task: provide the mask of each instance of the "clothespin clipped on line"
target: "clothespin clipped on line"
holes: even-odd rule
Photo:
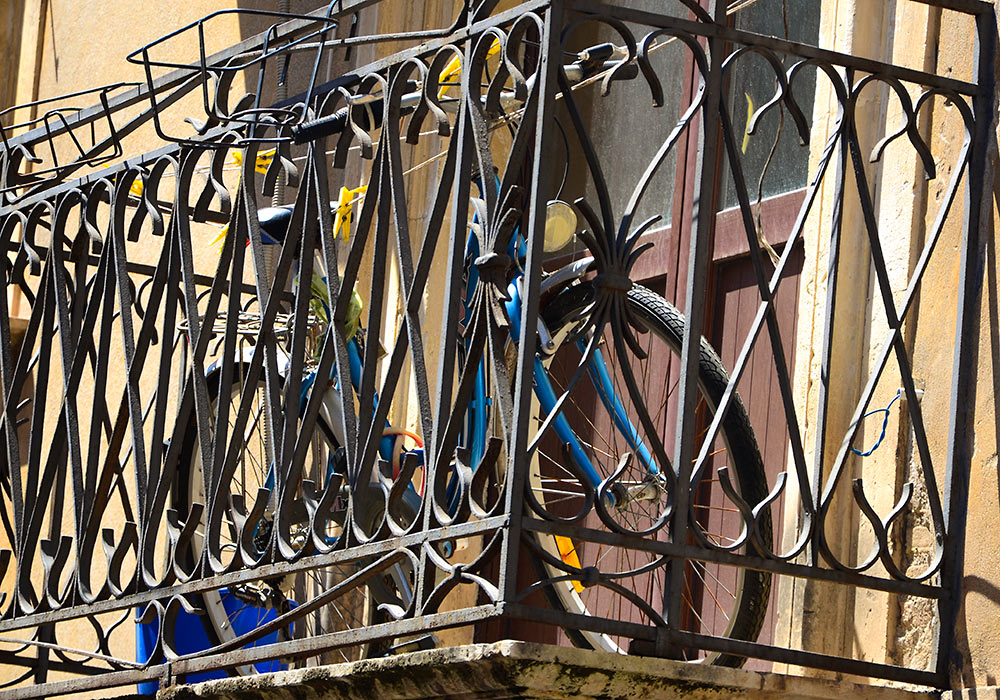
[[[460,56],[455,56],[445,67],[442,71],[439,77],[439,86],[438,99],[444,98],[447,92],[450,87],[459,85],[462,69]],[[499,39],[495,39],[487,53],[487,59],[494,56],[502,49]]]
[[[352,190],[342,186],[339,199],[331,204],[331,208],[334,215],[333,228],[333,239],[336,240],[338,233],[342,231],[343,239],[346,243],[349,239],[353,207],[354,202],[366,193],[368,185],[362,185]],[[220,249],[228,233],[229,226],[228,222],[220,231],[218,235],[211,241],[211,245]]]
[[[258,153],[256,157],[255,171],[262,174],[266,173],[276,153],[276,148]],[[130,184],[129,193],[136,197],[141,197],[144,190],[144,185],[141,179],[137,178]],[[240,150],[235,150],[232,155],[233,163],[238,166],[242,166],[243,154]],[[213,245],[219,241],[219,236],[212,243]],[[104,167],[110,167],[109,163]],[[224,233],[219,235],[224,237]]]
[[[269,167],[276,153],[276,148],[272,148],[258,153],[255,161],[255,171],[261,174],[266,174]],[[222,243],[228,234],[229,226],[227,222],[222,228],[217,236],[211,241],[210,245],[218,248],[221,252]],[[241,167],[243,163],[243,153],[239,150],[234,150],[232,154],[232,163]]]
[[[747,126],[744,130],[744,135],[741,147],[742,153],[746,154],[750,137],[749,126],[756,110],[752,99],[748,93],[745,93],[745,97],[747,102],[747,115],[746,120]]]
[[[256,155],[255,171],[261,174],[265,174],[270,166],[276,153],[276,147],[268,150],[260,152]],[[243,159],[243,153],[239,150],[235,150],[232,154],[233,163],[242,167]]]
[[[334,207],[333,238],[336,239],[339,231],[343,230],[343,239],[345,242],[349,240],[351,221],[352,223],[352,207],[355,199],[366,193],[367,189],[367,185],[362,185],[354,189],[341,188],[340,196]]]
[[[130,194],[136,197],[141,197],[143,193],[144,189],[144,184],[140,178],[135,178],[131,184],[129,190]],[[108,163],[103,166],[106,168],[110,168],[112,165],[112,163]]]

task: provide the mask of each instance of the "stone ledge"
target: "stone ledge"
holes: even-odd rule
[[[946,691],[942,693],[942,700],[1000,700],[1000,686],[991,686],[987,687],[971,688],[956,690]]]
[[[624,700],[720,700],[724,698],[745,698],[755,700],[824,700],[840,698],[847,700],[935,700],[940,694],[844,682],[687,664],[669,660],[613,655],[591,651],[511,641],[417,652],[393,657],[281,672],[253,677],[235,678],[168,688],[157,693],[158,700],[254,700],[258,699],[333,700],[421,700],[427,698],[453,698],[459,700],[511,700],[525,698],[566,700],[570,698]]]

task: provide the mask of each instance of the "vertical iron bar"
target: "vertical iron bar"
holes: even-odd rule
[[[973,444],[976,366],[979,335],[981,276],[978,271],[983,261],[980,246],[980,232],[983,216],[988,147],[993,137],[996,39],[997,27],[994,12],[992,6],[976,15],[975,67],[973,81],[979,86],[973,101],[976,123],[973,143],[970,155],[966,193],[966,208],[961,252],[956,335],[944,499],[945,547],[941,570],[941,585],[951,592],[939,600],[939,635],[935,664],[941,687],[948,687],[951,669],[962,662],[956,657],[955,636],[961,604],[969,481]]]
[[[766,276],[760,256],[761,250],[757,241],[748,190],[728,111],[725,107],[719,111],[727,156],[729,160],[744,229],[750,253],[750,260],[761,299],[757,318],[767,324],[769,340],[786,422],[793,459],[797,472],[802,474],[806,472],[804,451],[801,441],[801,428],[794,402],[793,390],[775,307],[776,290],[783,277],[776,272],[782,266],[780,262],[775,268],[773,289]],[[716,435],[711,430],[705,435],[694,470],[693,477],[696,481]],[[752,332],[752,340],[748,338],[740,354],[738,364],[745,368],[747,363],[739,360],[749,360],[751,350],[759,337],[760,324],[755,320]],[[725,417],[729,405],[724,399],[717,408],[713,421],[713,426]],[[732,377],[726,395],[735,392],[735,386],[739,379],[737,375],[735,381]],[[788,242],[782,257],[786,259],[790,254],[794,243]]]
[[[461,96],[454,133],[450,147],[456,149],[457,166],[455,170],[450,210],[451,214],[448,255],[444,262],[446,266],[446,280],[443,298],[445,307],[442,317],[442,335],[437,383],[437,406],[434,414],[436,418],[433,435],[429,445],[432,464],[437,462],[442,449],[441,440],[446,430],[451,404],[456,358],[455,348],[461,301],[463,259],[467,234],[466,225],[470,191],[470,162],[475,150],[471,143],[470,127],[466,99],[468,93],[467,69],[462,71]],[[471,37],[466,45],[463,59],[466,67],[471,60],[472,42]]]
[[[517,593],[517,571],[523,499],[528,461],[525,457],[530,428],[529,417],[533,387],[533,376],[543,251],[543,243],[546,209],[543,198],[549,192],[551,169],[545,156],[551,141],[554,127],[554,109],[558,72],[562,67],[561,33],[563,9],[562,0],[553,0],[545,15],[535,90],[539,90],[530,187],[526,195],[529,208],[528,226],[525,235],[527,250],[521,294],[521,322],[513,399],[512,444],[508,452],[507,490],[505,496],[505,511],[511,516],[501,547],[499,580],[498,584],[503,602],[513,602]]]
[[[444,261],[446,276],[443,295],[442,336],[439,347],[436,406],[433,415],[433,433],[425,443],[427,471],[425,478],[425,499],[435,499],[439,470],[446,468],[453,455],[444,455],[443,439],[446,433],[452,408],[452,396],[457,358],[458,326],[463,286],[463,269],[470,190],[470,163],[474,154],[467,100],[469,93],[469,70],[474,42],[471,36],[466,39],[463,53],[459,104],[449,149],[455,149],[455,167],[451,191],[449,234],[447,256]],[[434,584],[432,570],[426,552],[421,548],[415,594],[418,607]],[[422,529],[427,532],[437,524],[432,507],[424,507]],[[443,181],[438,187],[447,186]]]
[[[265,418],[262,429],[266,457],[271,464],[275,463],[274,436],[271,432],[274,420],[271,401],[262,401]],[[273,246],[264,246],[263,253],[264,274],[270,286],[274,284],[274,275],[277,259],[277,252]],[[278,69],[274,97],[275,104],[283,102],[288,98],[288,82],[282,77],[287,75],[288,61],[290,57],[286,56],[284,69]],[[280,207],[284,202],[287,177],[284,168],[280,168],[274,186],[271,203],[271,207]],[[290,13],[290,0],[277,0],[279,12]],[[262,79],[266,68],[266,62],[261,64],[261,75]],[[325,39],[325,35],[320,38],[321,43]],[[277,150],[274,157],[279,158]],[[261,96],[258,90],[258,101]]]
[[[845,122],[840,125],[839,150],[834,187],[834,204],[828,262],[823,338],[821,357],[819,392],[816,419],[816,432],[814,453],[814,469],[809,487],[819,518],[823,517],[819,510],[824,484],[824,464],[827,440],[827,416],[829,408],[829,379],[832,356],[841,239],[844,209],[844,198],[847,167],[846,108],[844,106]],[[818,543],[813,542],[808,553],[811,566],[818,566],[820,560]],[[848,68],[845,83],[847,91],[852,89],[854,71]],[[813,537],[822,529],[813,522]]]
[[[687,324],[685,328],[681,355],[677,426],[674,452],[675,488],[671,540],[682,544],[686,542],[689,521],[690,489],[696,422],[694,418],[698,389],[698,368],[702,331],[705,315],[705,297],[718,185],[716,166],[719,148],[718,117],[721,107],[724,40],[717,33],[708,39],[709,72],[706,78],[706,94],[699,133],[695,180],[697,189],[693,200],[692,229],[690,240],[685,305]],[[664,592],[665,616],[669,627],[679,629],[684,580],[684,560],[676,559],[667,564]],[[710,11],[716,24],[722,26],[726,23],[728,0],[712,0]]]

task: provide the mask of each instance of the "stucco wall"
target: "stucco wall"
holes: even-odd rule
[[[0,107],[64,94],[109,83],[145,80],[142,68],[124,61],[126,54],[167,33],[215,11],[231,8],[277,10],[278,0],[195,0],[171,2],[151,13],[126,0],[110,2],[83,0],[26,0],[22,3],[4,4],[3,12],[12,18],[3,28],[8,62],[12,64],[0,86]],[[364,12],[360,34],[398,31],[416,27],[445,27],[455,18],[452,0],[417,3],[398,2]],[[436,177],[442,162],[432,158],[441,148],[440,138],[424,138],[420,146],[404,155],[404,166],[418,173],[407,181],[411,229],[417,243],[436,190]],[[207,33],[209,54],[265,30],[274,20],[229,14],[213,19]],[[219,224],[195,224],[192,229],[196,271],[210,276],[215,273],[219,247],[210,244],[220,231]],[[163,131],[181,137],[194,133],[184,117],[204,118],[199,91],[182,99],[163,115]],[[394,311],[386,314],[381,335],[386,346],[395,337],[403,316],[394,251],[384,278],[388,299],[397,299]],[[408,366],[389,419],[394,426],[419,430]],[[58,418],[62,394],[60,370],[62,359],[56,347],[51,358],[45,421],[51,427]],[[189,62],[199,54],[191,33],[155,48],[152,57],[164,61]],[[82,621],[58,626],[59,644],[89,650],[97,645],[91,625]],[[136,155],[158,149],[164,143],[151,125],[144,126],[123,140],[126,155]],[[129,618],[112,634],[110,654],[127,659],[135,658],[134,626]],[[120,335],[114,335],[109,354],[122,359],[113,365],[105,395],[119,396],[125,387],[126,373]],[[331,189],[335,194],[343,183],[352,188],[362,184],[369,165],[360,163],[355,153],[345,171],[331,171]],[[443,300],[440,275],[427,284],[425,321],[429,330],[439,325]],[[128,260],[155,266],[161,247],[149,238],[128,245]],[[288,93],[293,95],[306,87],[309,75],[307,58],[296,55],[289,70]],[[392,45],[355,48],[351,63],[357,66],[392,51]],[[122,508],[112,503],[100,525],[120,533],[126,520]],[[440,635],[447,644],[471,643],[472,629],[448,630]],[[159,380],[152,362],[142,377],[139,390],[149,396]],[[464,588],[442,607],[465,607],[475,603]],[[43,528],[56,516],[65,524],[73,522],[72,502],[68,501],[60,514],[48,514]],[[93,384],[84,381],[77,401],[85,407],[93,404]],[[289,10],[303,13],[316,9],[314,0],[292,0]],[[224,174],[227,187],[234,193],[238,180],[238,168],[234,162]],[[371,266],[365,263],[357,285],[367,297]],[[265,81],[264,104],[274,100],[274,72]],[[238,98],[240,90],[253,85],[257,75],[248,72],[245,87],[238,80],[230,104]],[[427,358],[433,386],[437,360],[433,343]],[[473,558],[478,545],[468,542],[456,559]],[[27,313],[26,306],[16,293],[11,306],[12,314]],[[81,411],[81,435],[91,431],[90,411]],[[13,667],[0,668],[0,680],[7,680],[24,671]],[[42,566],[38,560],[31,577],[37,590],[42,582]],[[109,628],[120,615],[102,615],[101,623]],[[294,191],[278,196],[278,203],[291,203]],[[24,109],[16,115],[20,121],[37,115]],[[95,576],[102,576],[105,561],[95,562]],[[144,102],[127,113],[132,115],[149,106]],[[13,576],[8,576],[3,587],[9,595]],[[162,191],[159,199],[172,200],[172,192]],[[49,672],[48,680],[58,680],[64,676]],[[260,196],[258,206],[267,206],[268,199]],[[126,572],[134,564],[131,558],[125,564]]]
[[[1000,677],[1000,559],[997,555],[1000,550],[1000,487],[998,471],[1000,372],[1000,265],[998,261],[996,237],[1000,220],[1000,201],[996,172],[999,165],[995,139],[990,145],[983,223],[977,280],[981,294],[979,313],[977,370],[974,395],[966,397],[968,408],[973,411],[973,447],[968,499],[968,520],[959,624],[955,632],[959,656],[954,681],[957,687],[996,686]],[[972,58],[971,27],[966,19],[944,16],[942,22],[937,69],[962,78]],[[918,346],[925,349],[928,367],[945,351],[939,340],[933,340],[933,329],[928,326]],[[960,136],[956,130],[943,129],[934,133],[940,145],[953,148]],[[954,285],[955,275],[945,272],[938,278],[941,285]],[[994,128],[991,133],[996,134],[996,113],[994,109]]]
[[[135,3],[68,0],[24,0],[22,21],[5,28],[20,38],[11,41],[9,57],[18,55],[12,50],[19,45],[21,52],[15,94],[18,103],[61,95],[114,82],[143,80],[142,68],[125,62],[123,57],[140,46],[211,11],[233,6],[233,0],[195,0],[164,3],[155,10],[138,13]],[[98,639],[86,619],[58,626],[58,642],[74,649],[93,650]],[[49,395],[45,404],[47,426],[57,421],[61,393],[61,357],[57,349],[49,360],[50,371]],[[135,628],[129,618],[111,637],[110,654],[125,659],[135,658]],[[185,114],[198,115],[201,96],[189,96],[164,122],[170,133],[190,133],[191,127],[181,121]],[[143,127],[123,141],[126,151],[135,155],[163,145],[151,126]],[[219,228],[203,226],[195,228],[197,265],[211,269],[214,249],[207,245]],[[108,380],[109,391],[121,391],[126,381],[124,356],[119,335],[112,344],[110,356],[122,358],[114,365]],[[217,23],[215,40],[222,43],[216,50],[241,39],[240,27],[234,18],[223,18]],[[156,265],[160,245],[129,245],[130,260]],[[121,533],[125,516],[121,508],[112,505],[102,525]],[[190,60],[192,46],[170,46],[163,55],[167,60]],[[79,398],[81,407],[93,405],[93,384],[83,383]],[[0,669],[0,678],[7,680],[25,671],[6,665]],[[81,411],[81,435],[90,429],[90,411]],[[73,523],[71,499],[62,512],[62,523]],[[31,575],[37,589],[42,573],[40,560]],[[15,295],[11,309],[16,313],[27,312]],[[101,623],[109,627],[120,615],[100,616]],[[155,376],[144,376],[142,385],[155,385]],[[16,115],[19,121],[39,113],[30,114],[20,110]],[[67,676],[52,671],[48,680],[58,680]],[[104,561],[97,561],[96,571],[103,571]],[[99,695],[116,695],[119,691],[107,691]],[[5,2],[4,12],[12,6]]]
[[[962,613],[957,634],[956,683],[965,687],[994,685],[1000,663],[997,607],[1000,602],[997,517],[998,513],[996,389],[998,306],[995,242],[996,202],[991,202],[975,272],[982,292],[975,395],[961,397],[957,410],[974,409],[973,449]],[[785,641],[817,651],[853,654],[862,659],[929,668],[935,663],[939,628],[937,605],[932,600],[857,590],[853,592],[829,584],[785,582],[780,603]],[[921,112],[920,132],[934,154],[938,177],[927,181],[911,147],[901,141],[889,148],[880,161],[868,165],[892,295],[898,304],[933,227],[961,147],[964,129],[956,110],[942,98]],[[911,2],[877,3],[857,2],[825,3],[821,40],[823,45],[961,79],[972,79],[974,27],[971,17]],[[938,487],[944,491],[956,331],[956,313],[964,188],[944,229],[902,333],[912,367]],[[832,439],[838,444],[887,332],[884,312],[856,202],[846,208],[840,276],[850,287],[838,294],[833,357],[829,384]],[[898,561],[911,576],[926,568],[934,556],[935,533],[924,493],[924,481],[905,401],[890,413],[886,440],[871,458],[851,457],[844,481],[862,477],[866,495],[883,517],[900,498],[904,482],[914,482],[916,495],[902,527],[890,533]],[[819,215],[808,229],[806,266],[800,299],[798,358],[811,358],[796,367],[797,405],[805,407],[804,437],[807,447],[814,443],[823,315],[825,311],[829,231],[818,229]],[[838,520],[833,540],[847,561],[861,562],[871,547],[872,531],[861,523],[848,486],[834,503]],[[863,110],[862,124],[885,122],[889,130],[902,119],[899,103],[888,91],[869,90],[859,109]],[[869,407],[886,406],[900,386],[898,365],[891,359]],[[830,96],[820,88],[814,121],[818,136],[831,127]],[[857,443],[872,446],[881,429],[881,415],[865,424]],[[824,189],[823,209],[830,212],[832,183]],[[986,180],[991,188],[996,149],[994,145]],[[861,132],[861,140],[870,144],[882,134]],[[840,620],[842,624],[810,624],[816,620]],[[785,517],[798,516],[793,501]],[[814,137],[814,150],[825,142]]]

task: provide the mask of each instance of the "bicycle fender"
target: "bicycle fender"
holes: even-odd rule
[[[541,293],[544,294],[557,287],[565,285],[584,276],[594,261],[594,257],[586,257],[579,260],[569,263],[546,277],[541,282]]]
[[[545,294],[559,287],[566,286],[574,280],[583,278],[594,261],[594,257],[586,257],[579,260],[569,263],[543,279],[541,283],[541,294]],[[521,282],[524,275],[519,275],[512,280],[507,289],[508,299],[505,303],[507,315],[511,322],[510,334],[515,340],[519,337],[520,329]]]
[[[320,417],[330,429],[340,446],[346,445],[346,437],[343,426],[343,415],[340,391],[337,386],[330,386],[324,391],[320,405]]]

